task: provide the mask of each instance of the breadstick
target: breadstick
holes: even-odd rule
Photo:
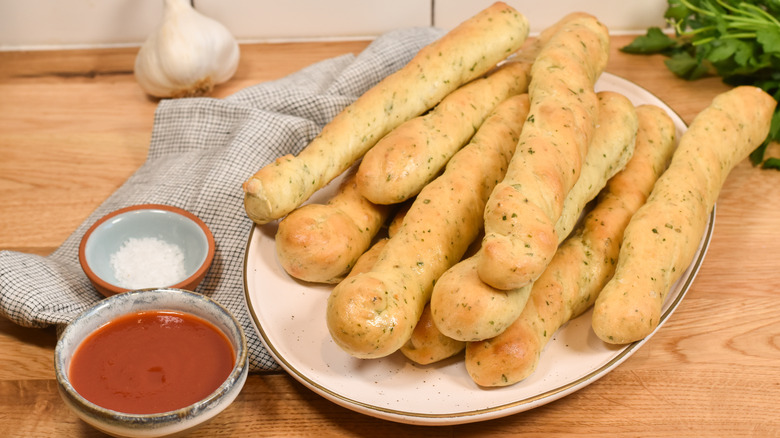
[[[394,215],[387,228],[387,236],[376,241],[370,248],[360,255],[345,279],[349,278],[360,273],[368,271],[372,269],[379,257],[383,248],[391,236],[395,234],[402,224],[405,215],[411,205],[410,201],[399,205],[394,211]]]
[[[440,333],[433,324],[430,313],[430,307],[426,304],[420,319],[415,327],[409,340],[400,350],[407,358],[421,365],[427,365],[451,357],[465,349],[466,343],[450,339]],[[359,258],[346,278],[371,270],[378,259],[382,249],[389,239],[384,238],[379,240]]]
[[[281,218],[299,206],[314,193],[352,165],[383,136],[402,123],[425,112],[458,87],[484,74],[509,55],[521,47],[528,34],[528,22],[524,16],[502,2],[497,2],[461,24],[436,41],[423,48],[406,66],[386,77],[348,106],[323,128],[320,134],[296,156],[288,154],[263,167],[243,184],[245,211],[255,223],[262,224]]]
[[[345,278],[349,278],[359,273],[366,272],[372,269],[379,257],[382,250],[390,238],[395,234],[402,224],[405,216],[411,206],[411,202],[406,202],[399,205],[394,211],[394,215],[387,227],[387,236],[378,240],[367,250],[360,256],[349,273]]]
[[[383,357],[396,351],[408,341],[430,296],[435,281],[445,270],[462,257],[472,241],[479,233],[484,204],[491,190],[502,177],[516,145],[528,108],[528,95],[518,95],[510,98],[498,106],[482,125],[469,144],[455,154],[446,167],[442,175],[427,185],[419,194],[403,220],[403,224],[385,245],[372,270],[355,275],[335,286],[328,300],[326,318],[329,331],[336,344],[353,356],[361,358]]]
[[[744,86],[732,89],[715,97],[710,106],[699,113],[682,137],[668,169],[659,179],[645,205],[636,212],[626,229],[614,277],[604,288],[595,303],[592,324],[595,333],[605,342],[619,344],[629,343],[642,339],[653,332],[659,323],[664,301],[673,284],[691,263],[705,230],[707,221],[726,178],[735,165],[747,157],[767,136],[773,111],[777,103],[770,95],[755,87]]]
[[[532,68],[532,78],[529,88],[531,110],[519,144],[505,178],[492,193],[485,210],[485,236],[477,265],[480,279],[495,288],[506,290],[516,289],[533,282],[543,271],[556,251],[558,242],[555,230],[567,194],[579,177],[582,165],[595,128],[598,106],[594,85],[606,65],[609,47],[609,36],[606,28],[592,16],[580,16],[566,23],[541,50]]]
[[[426,305],[418,322],[414,329],[410,338],[400,349],[403,355],[414,362],[423,365],[428,365],[451,357],[463,351],[466,347],[466,343],[462,341],[458,341],[443,335],[435,326],[430,309],[430,305]]]
[[[511,290],[500,290],[481,281],[477,272],[479,253],[475,256],[464,260],[452,267],[441,276],[432,292],[431,305],[437,327],[447,336],[461,341],[475,341],[494,337],[507,328],[521,313],[525,305],[533,283]],[[606,91],[599,93],[599,123],[588,151],[580,179],[575,184],[565,202],[557,227],[569,230],[580,216],[584,207],[605,185],[609,177],[624,167],[634,150],[638,122],[635,108],[628,99],[617,93]],[[565,233],[557,233],[556,245],[565,237]]]
[[[348,279],[360,273],[366,272],[371,270],[377,261],[382,250],[388,241],[388,238],[381,238],[360,256],[349,273],[344,279]]]
[[[644,105],[637,108],[639,127],[634,155],[622,171],[611,178],[599,197],[596,205],[569,238],[565,240],[544,273],[534,284],[527,303],[519,317],[507,330],[492,339],[469,343],[466,350],[466,369],[474,381],[481,386],[506,386],[519,382],[533,373],[546,344],[563,324],[582,313],[592,305],[600,290],[613,274],[624,229],[634,213],[645,201],[657,179],[666,167],[674,150],[675,142],[675,126],[670,117],[660,108],[650,105]]]
[[[493,288],[480,280],[477,271],[477,255],[463,259],[443,273],[435,284],[430,301],[431,311],[438,330],[447,337],[461,341],[475,341],[493,337],[505,330],[518,316],[526,304],[531,289],[530,285],[508,291]]]
[[[465,349],[466,343],[450,339],[438,332],[431,320],[430,307],[426,305],[418,322],[415,327],[409,340],[399,349],[405,357],[421,365],[427,365],[451,357]],[[348,279],[357,274],[371,270],[378,259],[382,249],[389,239],[384,237],[378,241],[360,257],[346,278]]]
[[[391,206],[372,204],[358,192],[354,172],[349,172],[335,195],[325,204],[307,204],[297,209],[280,221],[275,240],[278,260],[282,266],[291,276],[305,281],[323,283],[336,283],[344,278],[360,255],[368,249],[372,240],[390,214]]]
[[[621,94],[610,91],[602,91],[596,94],[599,101],[598,113],[599,111],[598,124],[586,156],[579,178],[567,195],[561,214],[555,226],[555,231],[559,242],[563,241],[576,224],[586,204],[596,197],[610,178],[623,169],[631,158],[634,151],[639,122],[636,110],[630,100]]]
[[[541,50],[549,41],[551,37],[559,31],[570,22],[576,19],[584,17],[590,17],[590,14],[583,12],[575,11],[564,16],[558,21],[540,32],[536,37],[528,38],[520,49],[509,58],[513,61],[520,62],[533,63]]]
[[[356,173],[359,191],[372,202],[380,204],[395,204],[413,197],[429,182],[437,176],[450,158],[467,143],[493,108],[512,95],[526,93],[531,65],[527,63],[508,62],[484,78],[477,79],[461,87],[445,97],[434,109],[424,115],[408,120],[390,132],[365,154]]]
[[[413,202],[413,198],[398,205],[396,209],[393,217],[388,226],[387,232],[389,236],[393,236],[401,226],[405,217]]]

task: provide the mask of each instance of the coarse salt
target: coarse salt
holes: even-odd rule
[[[185,279],[184,255],[179,246],[154,237],[128,238],[117,251],[110,256],[110,263],[113,269],[115,277],[121,287],[129,289],[139,289],[171,286]]]

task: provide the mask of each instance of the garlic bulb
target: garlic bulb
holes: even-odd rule
[[[239,48],[237,42],[227,29],[220,23],[195,11],[187,0],[165,0],[163,18],[160,26],[143,44],[137,55],[135,63],[135,76],[142,89],[155,97],[178,97],[197,96],[210,93],[215,85],[226,81],[231,78],[237,69],[239,58]]]

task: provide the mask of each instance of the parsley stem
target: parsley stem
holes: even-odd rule
[[[686,0],[680,0],[681,4],[682,4],[687,8],[695,12],[697,12],[703,15],[713,16],[716,15],[714,12],[702,9],[694,5],[693,4]],[[710,4],[709,2],[708,5]]]
[[[685,21],[681,20],[676,23],[677,34],[693,38],[692,45],[698,46],[712,42],[716,37],[697,37],[697,35],[706,34],[722,29],[729,33],[720,36],[716,39],[757,39],[756,29],[763,28],[780,28],[780,21],[759,6],[744,2],[740,2],[736,7],[723,0],[711,0],[703,2],[708,7],[703,7],[694,4],[688,0],[679,0],[681,4],[690,10],[701,15],[720,19],[720,25],[703,26],[696,29],[684,29]],[[718,7],[722,8],[726,11],[717,11]]]
[[[756,33],[747,33],[734,33],[727,35],[717,37],[717,39],[721,40],[728,39],[756,39]],[[715,40],[716,37],[709,37],[705,38],[702,38],[692,42],[692,46],[697,46],[707,44]]]
[[[722,0],[717,0],[715,1],[725,9],[729,10],[732,14],[737,14],[737,15],[742,13],[740,9],[734,7],[727,3]],[[740,2],[739,6],[740,8],[744,6],[744,2]]]
[[[758,15],[760,15],[766,21],[770,23],[775,25],[776,27],[780,28],[780,21],[775,17],[762,8],[752,4],[748,4],[742,3],[741,7],[752,10]]]

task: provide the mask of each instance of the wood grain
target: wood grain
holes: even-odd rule
[[[623,437],[780,436],[780,296],[780,205],[777,201],[780,172],[759,170],[744,161],[730,174],[718,202],[714,236],[699,275],[675,314],[637,353],[602,379],[571,395],[531,411],[481,423],[438,427],[409,426],[372,418],[330,403],[283,373],[252,374],[236,402],[193,436],[402,436],[461,437],[548,436]],[[51,52],[0,52],[0,249],[48,255],[145,160],[157,102],[146,97],[133,80],[132,69],[136,48]],[[0,436],[102,436],[73,415],[58,398],[53,369],[54,329],[23,328],[0,317]],[[607,71],[629,79],[660,97],[688,123],[718,94],[728,88],[715,77],[689,83],[676,78],[664,68],[661,56],[630,56],[618,51],[631,37],[615,36]],[[363,50],[368,41],[245,45],[236,78],[215,90],[214,97],[223,97],[251,85],[279,78],[322,59]]]

